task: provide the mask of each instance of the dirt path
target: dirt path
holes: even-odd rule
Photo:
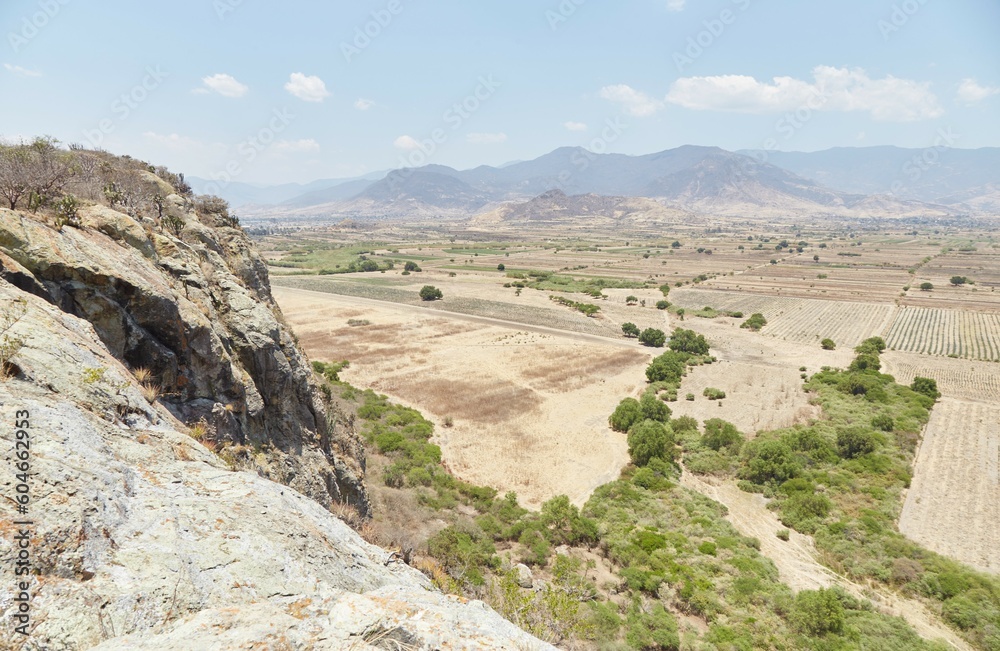
[[[777,539],[776,533],[784,527],[773,512],[766,508],[766,500],[760,495],[746,493],[738,488],[733,481],[707,480],[684,471],[680,484],[726,506],[729,511],[726,519],[742,534],[760,539],[761,553],[776,564],[781,579],[795,591],[839,585],[856,597],[872,601],[883,613],[901,617],[926,639],[941,639],[955,649],[972,651],[972,647],[918,601],[903,597],[879,586],[865,586],[852,582],[817,562],[815,546],[811,537],[792,531],[788,542]]]

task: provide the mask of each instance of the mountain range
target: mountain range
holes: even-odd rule
[[[463,171],[437,164],[370,174],[362,178],[321,180],[305,185],[290,184],[268,187],[231,183],[220,191],[246,215],[279,217],[417,218],[428,217],[462,218],[480,214],[494,215],[506,204],[526,202],[556,189],[568,196],[596,195],[604,197],[652,199],[665,208],[707,214],[798,214],[857,216],[909,216],[942,217],[985,213],[1000,209],[1000,147],[969,150],[941,147],[918,150],[890,147],[840,148],[811,153],[791,152],[728,151],[714,147],[686,146],[646,155],[598,154],[576,147],[563,147],[533,160],[510,163],[501,167],[481,166]],[[190,179],[196,191],[208,182]]]

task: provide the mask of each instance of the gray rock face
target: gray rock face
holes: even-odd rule
[[[316,389],[308,363],[295,344],[270,293],[266,266],[242,230],[216,226],[213,215],[197,215],[187,200],[171,194],[167,212],[183,220],[184,226],[177,236],[100,205],[81,209],[82,229],[67,227],[59,231],[29,214],[0,209],[0,277],[22,290],[42,297],[66,313],[88,320],[108,350],[131,369],[148,368],[162,391],[164,403],[185,425],[205,421],[211,443],[235,447],[234,458],[243,466],[288,485],[327,506],[334,502],[348,502],[366,516],[370,510],[363,482],[364,459],[353,433],[328,412]]]
[[[18,514],[12,500],[0,500],[0,559],[15,556],[14,521],[31,519],[31,634],[26,640],[9,625],[18,605],[9,584],[0,589],[0,648],[42,650],[294,649],[391,648],[394,640],[416,649],[549,649],[481,604],[464,602],[432,591],[423,575],[400,563],[386,563],[388,552],[368,544],[310,496],[251,472],[236,472],[189,435],[173,412],[185,413],[186,401],[150,404],[123,360],[147,335],[148,315],[123,318],[114,285],[149,293],[139,300],[169,316],[170,281],[136,261],[129,274],[109,275],[117,263],[107,258],[83,263],[75,257],[107,236],[90,232],[49,235],[10,212],[1,215],[5,242],[19,236],[32,253],[19,249],[16,258],[34,261],[46,299],[7,281],[24,271],[12,266],[0,284],[0,309],[9,310],[22,300],[25,314],[7,334],[25,339],[13,360],[18,375],[0,383],[0,445],[6,451],[0,471],[0,495],[14,496],[13,456],[16,412],[29,412],[31,442],[28,514]],[[284,332],[235,290],[226,307],[256,322],[240,331],[248,342],[273,330],[248,356],[261,355],[259,399],[285,395],[262,383],[288,371],[284,391],[307,391],[294,378],[302,364],[289,343],[283,351],[275,338]],[[234,338],[224,339],[219,324],[185,313],[196,303],[175,308],[173,317],[203,324],[204,346],[232,366],[221,370],[202,357],[169,348],[179,379],[201,364],[221,382],[244,370]],[[289,467],[273,473],[308,473],[308,465],[290,452],[284,457],[254,452],[262,468],[286,459]],[[249,427],[254,417],[222,411],[214,416],[237,418],[236,431]],[[315,439],[302,439],[302,455],[312,443],[319,461],[328,459]],[[101,329],[63,309],[69,305],[101,323]],[[109,298],[104,310],[93,309],[95,295]],[[319,413],[308,402],[301,419]],[[259,407],[261,422],[269,423],[266,404]],[[108,336],[118,324],[125,333],[118,339]],[[122,246],[123,256],[140,255],[135,248]],[[54,282],[54,275],[88,279]],[[312,486],[304,476],[292,485]],[[63,264],[60,274],[46,271]]]

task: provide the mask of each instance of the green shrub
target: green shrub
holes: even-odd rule
[[[760,313],[753,313],[740,327],[744,329],[748,329],[756,332],[761,330],[767,323],[766,318]]]
[[[680,639],[676,620],[660,603],[656,603],[649,607],[644,606],[640,601],[635,600],[626,615],[626,643],[633,649],[664,651],[677,651],[680,647]]]
[[[659,400],[652,391],[647,391],[639,401],[639,405],[642,419],[647,419],[665,423],[669,422],[671,414],[671,410],[663,401]]]
[[[938,389],[936,380],[929,378],[917,376],[914,379],[910,387],[913,391],[929,397],[935,401],[941,397],[941,394]]]
[[[706,355],[709,351],[709,345],[705,337],[694,332],[694,331],[678,328],[672,333],[669,344],[669,348],[674,352],[685,353],[692,355]]]
[[[626,337],[633,338],[639,337],[640,333],[640,329],[633,323],[629,322],[621,325],[623,333]]]
[[[837,435],[837,446],[840,456],[846,459],[853,459],[863,455],[872,453],[876,449],[878,441],[877,435],[872,431],[862,427],[851,427],[838,430]]]
[[[895,422],[892,416],[886,413],[881,413],[872,418],[871,423],[872,427],[883,432],[892,432],[895,427]]]
[[[655,305],[656,309],[661,310],[665,310],[670,307],[670,303],[665,300],[658,300]]]
[[[745,462],[739,474],[740,478],[748,480],[755,484],[781,483],[796,476],[800,469],[789,446],[781,441],[756,439],[744,446]]]
[[[619,432],[628,432],[631,427],[642,419],[642,409],[639,402],[633,398],[625,398],[619,404],[613,413],[609,418],[609,423],[612,429]]]
[[[679,353],[672,351],[668,351],[653,359],[646,370],[646,377],[649,382],[679,383],[686,373],[687,363],[689,356],[685,353]]]
[[[707,387],[703,392],[703,396],[707,397],[710,400],[720,400],[726,398],[726,393],[723,391],[716,388]]]
[[[639,342],[646,346],[659,348],[663,347],[666,340],[665,333],[661,330],[652,328],[647,328],[640,333],[639,338]]]
[[[632,426],[628,433],[627,440],[630,457],[635,465],[641,467],[647,465],[654,458],[673,459],[673,441],[672,432],[663,423],[652,420],[644,420]]]
[[[836,350],[836,344],[833,340],[828,338],[824,338],[821,342],[822,349],[827,350]]]
[[[822,589],[818,590],[803,590],[797,594],[788,619],[796,629],[803,633],[814,636],[819,636],[829,633],[839,633],[843,630],[845,621],[845,614],[843,605],[835,589]]]
[[[725,450],[730,453],[738,453],[745,440],[743,436],[732,423],[717,418],[704,421],[704,434],[701,441],[704,446],[716,451]]]
[[[431,301],[443,299],[443,292],[435,287],[428,285],[422,288],[419,293],[421,300],[426,301]]]

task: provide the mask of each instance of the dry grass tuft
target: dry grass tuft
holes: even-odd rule
[[[152,380],[153,375],[150,369],[146,367],[138,367],[133,370],[133,375],[138,382],[143,385]]]
[[[161,395],[161,390],[158,384],[150,382],[145,382],[141,384],[143,397],[150,403],[154,403]]]

